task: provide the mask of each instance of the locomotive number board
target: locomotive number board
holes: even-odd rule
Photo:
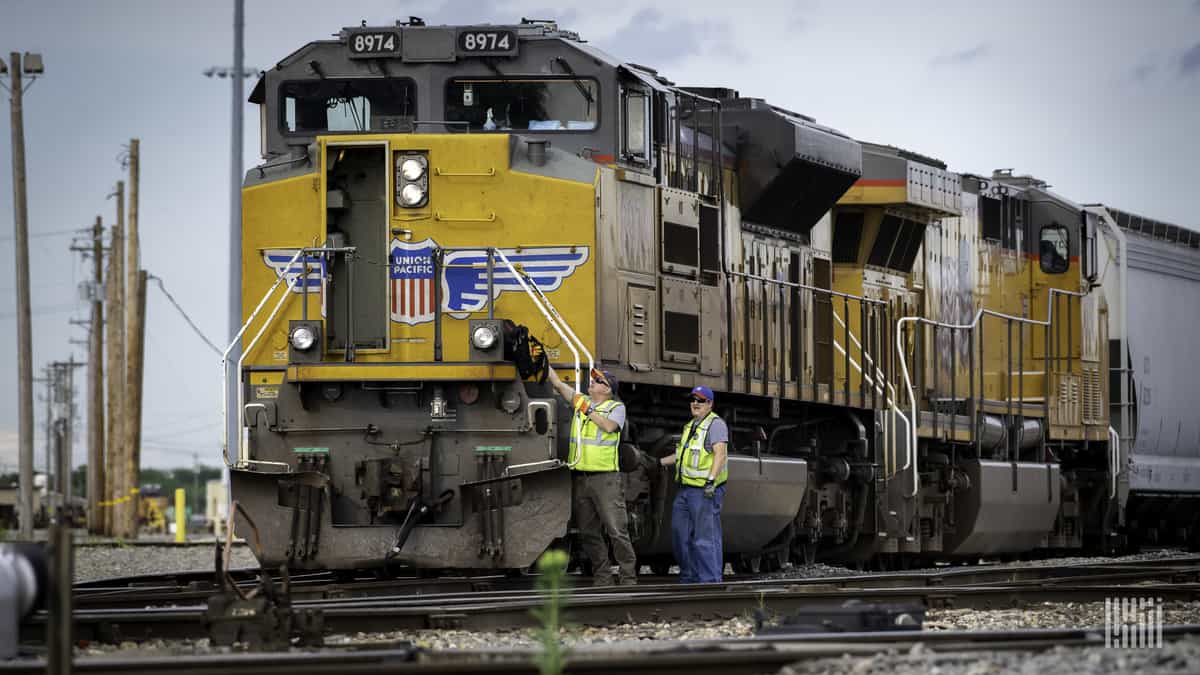
[[[458,31],[457,42],[458,54],[487,56],[498,55],[513,56],[517,54],[518,39],[514,31],[485,28],[463,28]]]
[[[399,55],[401,41],[399,33],[394,31],[364,31],[350,33],[347,40],[351,58],[371,58],[383,56]]]

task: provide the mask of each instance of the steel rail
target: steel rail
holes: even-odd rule
[[[733,578],[719,585],[736,590],[785,584],[795,587],[855,588],[865,589],[895,587],[1000,584],[1037,581],[1044,583],[1072,582],[1081,583],[1150,580],[1162,580],[1179,582],[1200,580],[1200,557],[1152,561],[1004,567],[966,567],[834,577],[786,579]],[[511,578],[499,575],[431,579],[410,577],[388,580],[339,580],[327,572],[291,576],[289,583],[292,600],[314,600],[352,598],[399,598],[472,593],[474,598],[483,598],[485,592],[498,591],[511,592],[532,590],[536,577],[530,576]],[[128,581],[113,580],[75,588],[76,607],[101,608],[128,608],[202,603],[219,589],[210,572],[171,577],[156,584],[152,578],[136,577]],[[643,577],[638,590],[667,592],[678,587],[673,577]],[[236,582],[247,589],[257,584],[255,570],[244,569],[236,571]],[[570,576],[567,583],[586,584],[589,580]],[[592,594],[593,589],[581,585],[574,593]]]
[[[905,651],[918,644],[932,652],[1015,651],[1040,651],[1063,647],[1104,647],[1105,637],[1101,626],[1061,629],[1028,629],[993,631],[905,631],[774,635],[678,641],[625,641],[616,643],[578,645],[567,648],[567,671],[574,673],[635,673],[705,675],[735,675],[776,671],[789,664],[808,659],[874,655],[888,650]],[[121,658],[112,656],[77,659],[74,670],[91,675],[123,675],[170,672],[174,675],[202,675],[250,673],[269,675],[352,675],[486,673],[497,675],[538,673],[539,648],[504,648],[457,650],[431,650],[404,644],[372,645],[368,643],[310,652],[238,653]],[[47,672],[44,659],[27,659],[0,664],[0,675],[28,675]],[[1163,642],[1200,634],[1200,624],[1162,626]]]
[[[930,607],[967,607],[980,609],[1019,606],[1029,602],[1094,601],[1112,597],[1144,597],[1151,595],[1166,599],[1192,601],[1200,599],[1200,583],[1143,583],[1144,576],[1117,583],[1072,583],[1070,579],[1051,584],[1037,579],[979,585],[933,585],[868,588],[834,587],[818,584],[796,584],[784,579],[769,585],[706,584],[685,586],[607,589],[569,593],[561,600],[568,620],[595,626],[634,620],[676,620],[737,617],[762,606],[778,612],[836,604],[852,599],[880,602],[918,602]],[[480,593],[293,601],[296,610],[321,610],[327,631],[345,633],[434,628],[492,629],[534,625],[531,610],[543,605],[548,595],[540,592],[498,591]],[[80,609],[74,613],[74,629],[78,639],[106,642],[197,637],[202,629],[203,605],[141,609]],[[49,617],[40,611],[21,625],[23,640],[44,640]]]

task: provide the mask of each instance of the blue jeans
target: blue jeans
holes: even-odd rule
[[[672,509],[672,540],[675,557],[680,567],[680,583],[721,582],[724,565],[723,556],[723,543],[720,516],[726,487],[722,484],[716,488],[714,498],[705,498],[703,488],[680,485]]]

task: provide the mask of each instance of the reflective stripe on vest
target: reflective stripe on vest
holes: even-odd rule
[[[569,462],[575,471],[598,472],[617,471],[619,467],[618,458],[618,449],[620,438],[620,428],[611,433],[605,432],[594,422],[580,411],[573,414],[570,436]],[[595,411],[606,416],[622,403],[610,399],[594,406]],[[580,457],[580,444],[582,444],[582,457]]]
[[[719,417],[711,411],[704,419],[698,422],[694,419],[686,424],[676,451],[676,480],[685,486],[703,487],[707,481],[714,461],[714,453],[704,449],[709,427]],[[728,463],[714,481],[716,486],[726,482],[728,472]]]

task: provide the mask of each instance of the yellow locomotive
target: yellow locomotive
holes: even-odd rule
[[[539,379],[540,354],[576,384],[593,365],[617,372],[630,416],[620,448],[631,533],[641,561],[660,571],[670,565],[670,480],[644,473],[637,455],[671,453],[688,414],[680,398],[695,385],[711,386],[733,436],[724,519],[726,558],[739,569],[770,567],[795,559],[974,555],[1103,542],[1118,531],[1124,494],[1117,486],[1119,444],[1110,441],[1105,300],[1095,284],[1101,210],[1080,208],[1029,177],[955,175],[937,160],[888,146],[861,143],[807,117],[727,89],[679,87],[649,68],[616,60],[548,21],[504,26],[427,26],[418,22],[343,29],[336,39],[307,44],[264,74],[250,98],[260,106],[264,163],[247,174],[243,191],[243,353],[226,371],[242,385],[226,409],[244,427],[238,447],[227,450],[241,531],[256,530],[265,563],[307,568],[366,567],[395,562],[425,568],[523,568],[570,533],[569,409]]]

